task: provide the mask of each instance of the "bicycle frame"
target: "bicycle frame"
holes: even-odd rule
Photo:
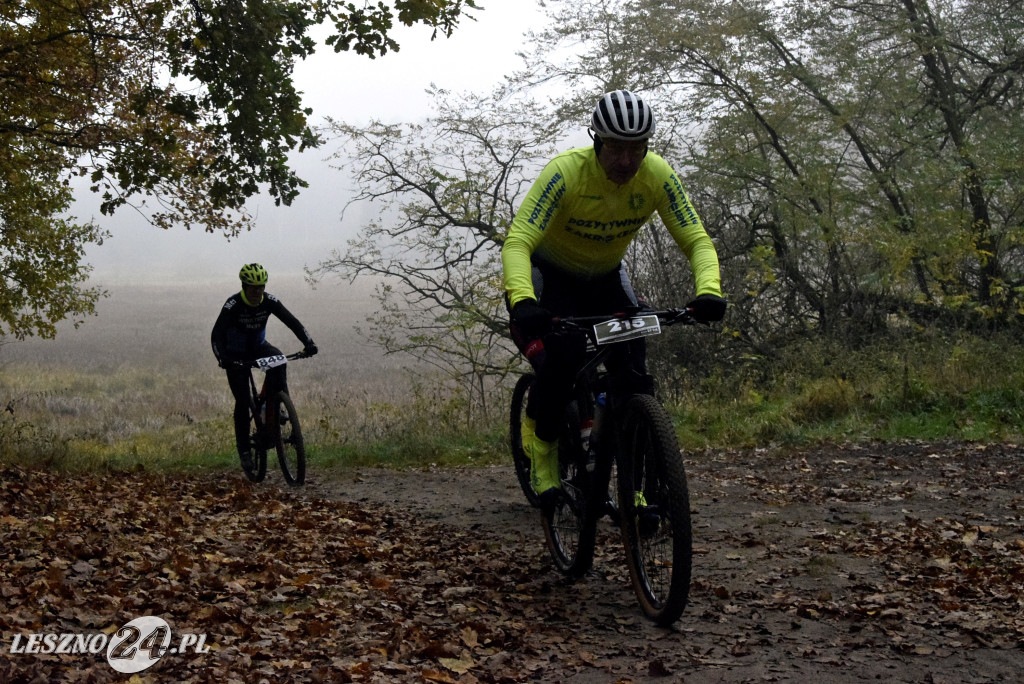
[[[250,394],[249,399],[250,413],[256,425],[256,433],[265,444],[269,441],[267,438],[267,423],[265,411],[266,403],[266,378],[264,378],[258,389],[252,374],[250,373]]]
[[[632,393],[623,389],[640,385],[623,376],[635,370],[628,363],[615,374],[601,367],[619,344],[646,335],[626,336],[606,344],[598,344],[594,326],[616,319],[627,321],[639,316],[656,316],[660,325],[689,324],[696,323],[688,309],[668,309],[656,311],[644,310],[631,311],[603,316],[569,317],[556,319],[555,325],[585,334],[588,341],[588,357],[576,375],[572,394],[577,402],[580,421],[595,417],[595,399],[601,391],[605,393],[606,403],[601,422],[591,434],[589,453],[583,453],[580,444],[574,444],[573,452],[578,456],[593,460],[593,468],[588,468],[594,477],[589,486],[591,497],[597,497],[608,490],[611,471],[619,445],[619,435],[617,414],[624,403]],[[585,402],[584,406],[578,405],[581,400]]]
[[[257,432],[262,438],[266,438],[266,432],[267,422],[266,417],[260,409],[266,406],[267,379],[265,374],[259,388],[251,371],[248,376],[250,390],[249,394],[250,406],[250,411],[256,424]],[[305,356],[300,352],[288,355],[266,357],[245,363],[251,369],[259,369],[265,371],[283,364],[289,360],[293,360]]]

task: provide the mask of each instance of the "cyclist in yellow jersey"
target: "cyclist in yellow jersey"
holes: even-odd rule
[[[696,298],[687,305],[699,321],[721,321],[725,312],[716,250],[670,164],[648,150],[648,142],[656,128],[650,105],[630,91],[620,90],[604,94],[595,107],[589,127],[594,146],[569,150],[554,157],[545,167],[517,211],[502,250],[503,276],[513,339],[535,368],[537,379],[531,392],[522,429],[523,450],[530,456],[533,487],[545,501],[545,493],[559,486],[557,446],[560,419],[584,354],[577,339],[546,335],[553,316],[599,315],[639,304],[621,262],[629,244],[656,211],[690,264],[696,283]],[[613,354],[608,365],[622,364],[627,356],[637,359],[630,375],[638,383],[631,391],[653,393],[653,379],[646,372],[644,339],[631,341],[632,353]]]

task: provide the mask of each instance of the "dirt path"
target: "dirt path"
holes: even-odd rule
[[[477,684],[619,682],[1018,682],[1024,669],[1024,535],[1021,450],[1011,445],[883,444],[796,452],[736,451],[691,455],[688,460],[695,539],[691,604],[671,630],[656,627],[642,617],[631,590],[615,529],[602,524],[594,569],[579,582],[568,582],[556,572],[544,546],[538,516],[523,500],[510,467],[396,472],[377,470],[326,472],[312,464],[309,487],[291,488],[275,470],[257,486],[237,472],[196,474],[133,471],[70,474],[0,465],[0,682],[124,682],[105,651],[76,653],[24,650],[29,640],[51,634],[106,636],[143,615],[166,621],[169,635],[207,635],[211,649],[203,653],[136,651],[157,659],[143,681],[211,683],[262,681]]]
[[[716,682],[803,681],[972,682],[1019,681],[1024,667],[1024,536],[1021,449],[1011,445],[936,444],[881,444],[800,451],[748,450],[690,455],[687,460],[695,536],[694,575],[690,605],[673,630],[657,628],[644,620],[633,598],[615,530],[604,524],[594,569],[582,581],[567,583],[549,561],[536,514],[526,505],[510,466],[405,472],[371,469],[324,474],[310,483],[304,496],[341,500],[412,516],[419,523],[451,528],[454,536],[479,539],[499,556],[516,557],[529,571],[509,567],[508,598],[546,602],[544,629],[525,626],[519,681],[569,682],[658,681]]]

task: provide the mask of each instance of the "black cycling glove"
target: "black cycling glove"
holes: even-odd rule
[[[308,357],[315,356],[318,352],[318,348],[316,344],[310,341],[303,350],[303,354]]]
[[[699,296],[688,304],[686,308],[690,310],[694,318],[700,322],[714,322],[722,320],[726,311],[727,306],[727,302],[724,298],[710,294],[704,294]]]
[[[511,323],[517,327],[522,335],[527,339],[533,339],[543,336],[550,328],[553,316],[550,311],[539,305],[535,299],[524,299],[517,303],[511,310]]]

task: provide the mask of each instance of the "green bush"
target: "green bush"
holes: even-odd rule
[[[865,439],[1017,439],[1024,427],[1024,345],[1010,335],[943,334],[926,330],[900,339],[882,338],[872,344],[849,347],[829,340],[801,340],[770,358],[752,356],[728,372],[722,369],[675,392],[681,399],[672,406],[685,444],[694,448],[712,445],[761,444],[773,442],[798,444]]]

